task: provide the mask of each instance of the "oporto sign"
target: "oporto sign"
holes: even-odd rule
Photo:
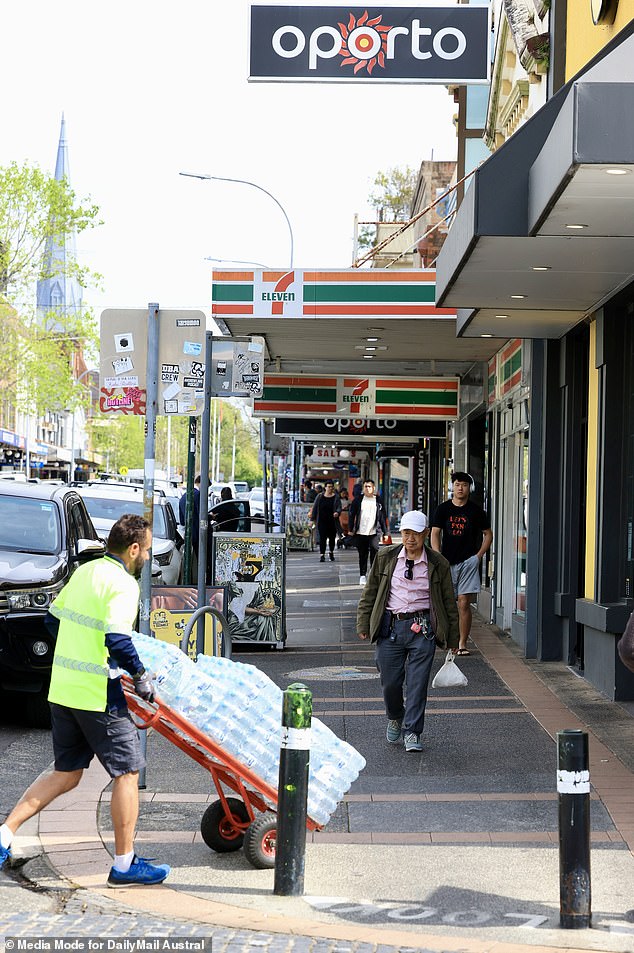
[[[252,5],[250,32],[250,81],[374,82],[379,83],[472,83],[489,82],[489,40],[490,34],[489,7],[461,5],[456,6],[378,7],[320,7]]]

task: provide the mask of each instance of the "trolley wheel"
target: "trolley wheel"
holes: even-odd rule
[[[222,802],[218,800],[212,803],[205,811],[202,817],[200,826],[201,834],[206,845],[218,853],[238,851],[244,842],[244,829],[235,824],[249,821],[249,813],[243,801],[237,798],[227,797],[227,804],[232,815],[231,819],[226,816]]]
[[[270,813],[264,813],[251,822],[245,833],[244,838],[243,851],[250,864],[257,869],[273,868],[275,864],[277,828],[277,817]]]

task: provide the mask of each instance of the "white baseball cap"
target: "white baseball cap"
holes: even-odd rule
[[[427,528],[428,524],[426,515],[420,511],[409,511],[402,516],[400,523],[400,531],[408,529],[421,533]]]

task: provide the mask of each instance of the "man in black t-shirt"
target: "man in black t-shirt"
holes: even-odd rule
[[[452,477],[453,497],[438,506],[432,521],[431,546],[445,557],[450,564],[459,615],[460,633],[460,644],[457,654],[463,656],[470,654],[467,646],[472,624],[471,600],[480,590],[480,561],[491,545],[493,538],[488,515],[482,508],[469,499],[473,479],[465,472],[453,472]]]

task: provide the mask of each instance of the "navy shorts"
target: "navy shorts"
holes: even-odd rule
[[[146,765],[141,751],[137,730],[127,709],[110,712],[84,711],[50,703],[52,735],[56,771],[70,772],[87,768],[95,754],[111,778],[138,771]]]

